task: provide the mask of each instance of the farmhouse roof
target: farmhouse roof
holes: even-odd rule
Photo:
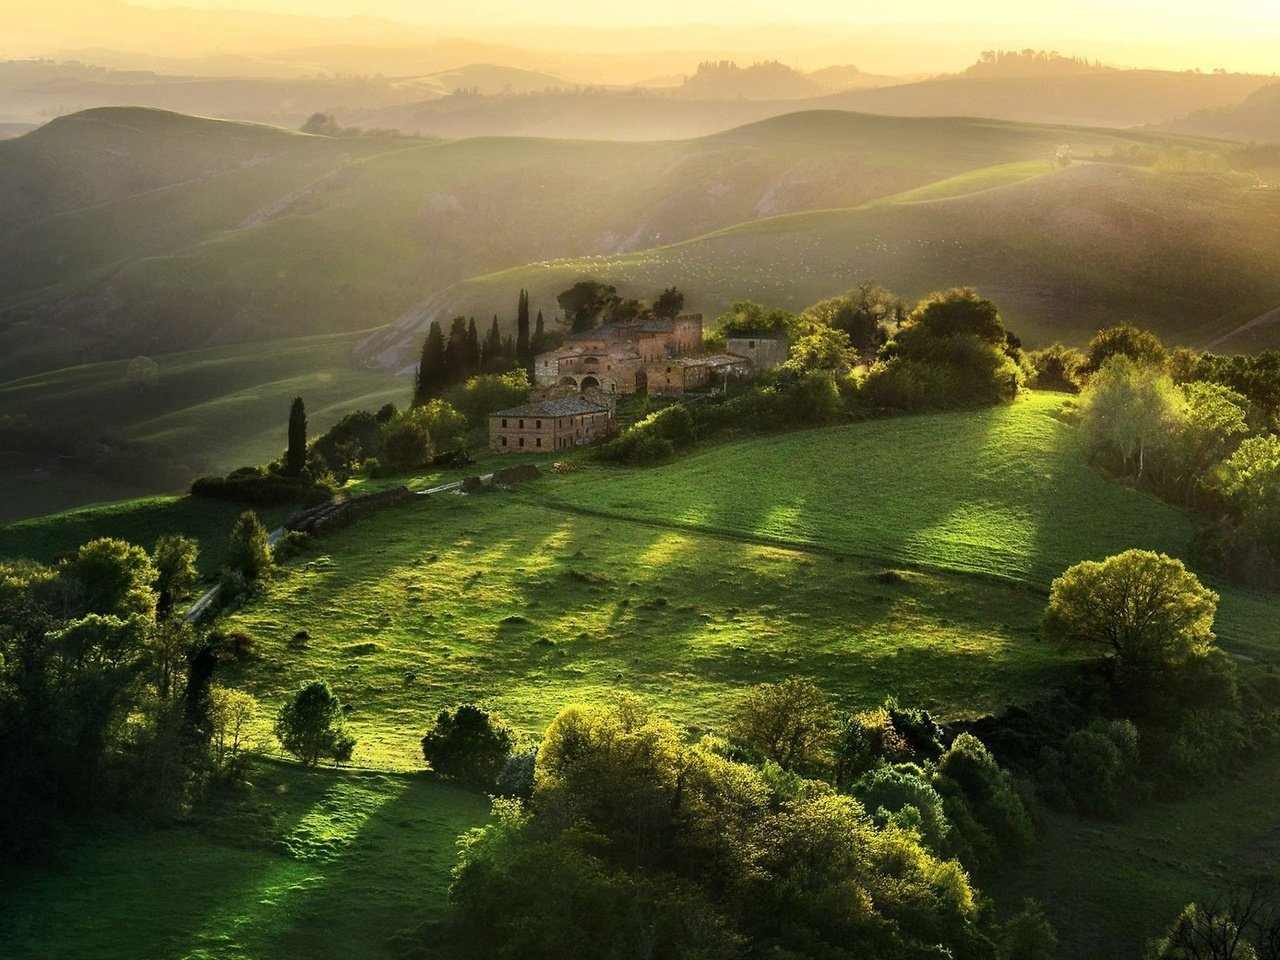
[[[785,331],[777,330],[731,330],[726,332],[726,340],[757,339],[784,340],[787,336]]]
[[[748,365],[751,361],[746,358],[733,354],[727,353],[684,358],[680,362],[687,367],[706,367],[715,368]]]
[[[539,401],[492,413],[489,417],[536,417],[553,418],[598,413],[608,413],[608,407],[590,401],[579,395],[571,395],[560,399]]]

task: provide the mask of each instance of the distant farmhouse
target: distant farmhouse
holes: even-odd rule
[[[561,348],[535,358],[535,387],[546,390],[561,386],[581,391],[597,390],[606,394],[648,393],[653,395],[676,396],[723,382],[726,377],[747,375],[753,367],[747,357],[733,354],[706,355],[702,353],[702,314],[689,314],[670,319],[651,319],[607,323],[591,330],[570,335]],[[785,341],[782,346],[785,359]]]
[[[648,319],[606,323],[588,331],[569,335],[562,347],[535,357],[533,396],[544,398],[489,415],[490,449],[496,453],[537,453],[564,450],[599,439],[613,431],[614,396],[639,393],[671,397],[725,385],[729,379],[744,377],[779,366],[787,359],[788,346],[785,334],[778,332],[733,332],[727,339],[727,352],[720,354],[703,353],[702,314],[689,314],[670,319]]]
[[[611,427],[613,412],[609,406],[592,401],[580,395],[574,394],[558,399],[537,401],[491,414],[489,418],[490,449],[497,453],[536,453],[562,450],[593,441],[605,435]]]

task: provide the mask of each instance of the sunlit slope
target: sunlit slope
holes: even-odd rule
[[[1056,172],[1047,165],[983,170],[859,208],[781,216],[745,224],[677,245],[616,257],[544,262],[471,280],[437,297],[374,338],[366,352],[392,365],[419,345],[427,321],[475,311],[524,286],[542,301],[581,276],[599,276],[631,295],[645,295],[673,282],[686,292],[689,302],[711,316],[736,299],[751,299],[796,310],[870,276],[913,298],[955,284],[972,284],[999,303],[1009,325],[1031,345],[1057,339],[1081,343],[1101,326],[1124,321],[1146,326],[1175,343],[1200,346],[1231,333],[1247,321],[1280,305],[1280,195],[1245,188],[1218,177],[1163,174],[1112,164],[1080,163]],[[1280,326],[1269,323],[1220,342],[1219,349],[1255,349],[1280,344]]]
[[[781,117],[701,140],[628,143],[501,139],[437,142],[379,138],[318,139],[260,126],[201,120],[150,109],[93,110],[0,145],[0,196],[14,198],[10,214],[0,216],[0,238],[9,253],[0,264],[0,377],[78,361],[293,334],[366,328],[387,321],[458,280],[547,258],[625,254],[786,212],[854,206],[989,167],[1047,159],[1065,141],[1081,156],[1153,141],[1142,135],[967,120],[898,119],[827,111]],[[509,314],[515,290],[477,308],[478,315]],[[535,305],[554,310],[554,298],[540,286]]]
[[[34,456],[23,470],[7,470],[0,484],[5,501],[0,510],[0,522],[74,504],[175,489],[195,475],[271,460],[284,449],[289,404],[296,395],[304,397],[313,434],[321,432],[349,410],[405,401],[408,384],[400,378],[356,368],[349,359],[358,335],[333,335],[208,349],[158,357],[159,382],[140,391],[126,381],[127,361],[111,361],[68,368],[0,384],[0,415],[23,415],[46,428],[59,453],[78,450],[93,436],[137,444],[148,456],[172,468],[153,476],[130,474],[128,481],[102,483],[85,471],[86,457],[59,463],[51,478],[37,482],[28,476],[33,467],[46,467],[53,455]]]

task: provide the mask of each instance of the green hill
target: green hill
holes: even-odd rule
[[[1057,339],[1083,344],[1099,327],[1129,321],[1151,329],[1171,342],[1201,347],[1214,340],[1219,350],[1250,350],[1280,346],[1280,324],[1243,325],[1280,304],[1280,197],[1219,176],[1161,173],[1125,165],[1087,162],[1058,170],[1044,162],[982,169],[856,208],[779,216],[737,226],[680,244],[612,257],[543,262],[470,280],[431,299],[365,344],[364,354],[393,367],[413,354],[429,321],[482,310],[524,286],[539,303],[585,275],[616,283],[625,294],[643,296],[674,282],[701,311],[713,317],[735,299],[751,299],[796,311],[870,276],[912,298],[955,284],[971,284],[999,303],[1010,327],[1032,346]]]
[[[696,236],[755,219],[798,211],[855,206],[983,168],[1048,158],[1064,139],[1082,153],[1108,153],[1159,142],[1146,135],[963,120],[898,119],[831,112],[787,116],[702,140],[629,143],[488,139],[441,143],[370,137],[309,137],[261,126],[197,119],[149,109],[91,110],[0,145],[0,240],[9,253],[0,264],[0,379],[88,360],[174,352],[213,344],[365,328],[386,322],[455,282],[537,260],[627,253]],[[479,316],[511,312],[515,288],[479,306]],[[535,305],[555,310],[541,283]]]

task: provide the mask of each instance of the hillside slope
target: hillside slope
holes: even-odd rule
[[[1208,108],[1195,111],[1186,117],[1167,124],[1166,129],[1177,132],[1270,144],[1280,143],[1280,83],[1272,83],[1254,92],[1239,104]]]
[[[272,337],[366,328],[391,319],[450,283],[535,260],[623,253],[693,237],[746,221],[796,211],[853,206],[989,166],[1050,157],[1064,139],[1086,154],[1151,143],[1149,136],[959,120],[899,119],[830,112],[783,117],[701,140],[625,143],[498,139],[432,142],[377,137],[332,139],[139,109],[115,109],[78,114],[0,146],[0,240],[9,252],[0,265],[0,378],[66,364]],[[510,311],[514,290],[479,308],[479,317]]]
[[[1101,326],[1124,321],[1147,326],[1172,342],[1198,347],[1214,340],[1220,349],[1257,349],[1280,344],[1280,324],[1259,324],[1232,335],[1250,320],[1280,305],[1280,195],[1247,189],[1218,177],[1162,174],[1112,163],[1079,163],[1061,171],[1044,163],[985,171],[861,207],[775,217],[721,231],[684,243],[617,257],[551,261],[473,279],[427,301],[364,344],[366,360],[395,370],[414,353],[430,320],[477,312],[524,286],[539,303],[582,276],[602,277],[628,295],[643,295],[674,282],[707,315],[715,315],[735,299],[751,299],[796,311],[870,276],[911,298],[955,284],[971,284],[999,303],[1011,328],[1032,345],[1059,339],[1080,344]]]

